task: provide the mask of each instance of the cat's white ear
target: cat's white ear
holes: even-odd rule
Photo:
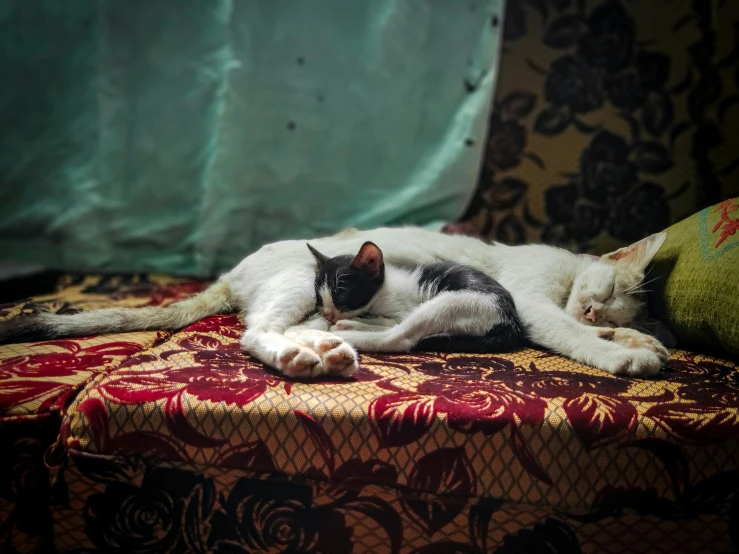
[[[619,249],[614,252],[603,255],[600,260],[607,263],[622,263],[631,264],[638,267],[639,269],[644,270],[665,242],[667,235],[664,231],[645,238],[629,246]]]
[[[383,252],[373,243],[368,241],[363,244],[358,253],[351,264],[353,268],[360,270],[372,276],[379,276],[382,274],[384,267]]]
[[[321,267],[329,258],[323,254],[318,251],[313,247],[310,244],[306,243],[308,248],[311,252],[315,258],[317,262],[319,267]]]

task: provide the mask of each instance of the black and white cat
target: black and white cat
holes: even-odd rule
[[[487,244],[475,238],[445,234],[416,228],[382,228],[369,231],[348,230],[334,236],[310,241],[313,246],[330,257],[358,250],[368,240],[381,247],[386,264],[409,268],[425,264],[445,262],[470,266],[494,279],[510,292],[528,337],[533,343],[610,373],[644,377],[655,375],[667,360],[669,353],[657,339],[630,328],[645,303],[641,288],[645,269],[667,236],[662,232],[595,260],[578,256],[561,249],[540,245],[510,246]],[[350,376],[358,369],[355,345],[361,349],[369,331],[347,330],[324,331],[299,327],[315,307],[315,260],[303,242],[294,240],[269,244],[249,256],[200,295],[165,307],[150,307],[135,309],[115,308],[64,315],[46,314],[14,318],[0,324],[0,341],[31,340],[54,337],[153,329],[174,330],[212,314],[236,310],[248,326],[241,341],[244,350],[289,376],[303,377],[327,374]],[[445,294],[425,303],[434,321],[457,309],[457,302]]]
[[[385,264],[382,251],[373,242],[365,242],[355,256],[343,255],[329,258],[308,244],[317,262],[315,285],[318,313],[303,323],[302,327],[328,331],[358,331],[348,340],[361,350],[376,352],[420,350],[470,352],[503,352],[520,348],[526,338],[510,293],[492,278],[471,267],[447,262],[423,265],[412,269],[407,269]],[[454,308],[439,312],[434,304],[451,300]]]

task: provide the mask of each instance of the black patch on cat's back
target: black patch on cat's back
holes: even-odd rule
[[[437,263],[422,267],[418,285],[427,287],[432,296],[443,292],[466,291],[494,297],[498,306],[500,321],[485,337],[452,337],[451,343],[447,337],[448,344],[444,344],[444,339],[430,337],[422,340],[421,349],[434,349],[446,346],[452,349],[462,348],[470,352],[502,352],[512,348],[518,348],[525,337],[525,332],[515,307],[515,303],[509,291],[488,275],[471,267],[449,263]]]
[[[452,263],[437,263],[422,267],[421,275],[419,279],[419,286],[429,286],[434,294],[447,291],[465,291],[499,295],[503,294],[507,295],[508,291],[496,281],[484,273],[473,268]]]

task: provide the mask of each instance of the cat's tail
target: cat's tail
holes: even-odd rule
[[[165,307],[112,308],[69,314],[40,313],[17,316],[5,321],[0,321],[0,343],[37,341],[64,337],[121,332],[153,330],[177,330],[203,318],[211,315],[233,311],[235,303],[230,289],[226,281],[221,279],[202,292],[190,298],[177,302]]]

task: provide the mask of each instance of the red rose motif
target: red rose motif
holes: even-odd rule
[[[521,373],[516,374],[511,387],[526,394],[547,398],[576,398],[585,393],[607,396],[620,395],[627,391],[632,384],[629,380],[616,377],[600,376],[561,371],[543,371],[539,372]]]
[[[632,383],[627,379],[607,376],[599,376],[559,371],[545,371],[517,374],[512,388],[526,393],[544,398],[566,398],[563,406],[569,422],[579,439],[589,448],[609,442],[630,432],[636,423],[637,415],[636,409],[628,400],[617,398],[628,391]]]
[[[732,384],[720,381],[704,381],[706,382],[694,383],[682,386],[677,392],[678,398],[694,403],[696,407],[736,409],[739,405],[739,387]]]
[[[198,332],[205,333],[211,332],[232,338],[239,339],[243,333],[245,329],[243,324],[236,315],[230,314],[221,314],[205,318],[185,328],[182,333]]]
[[[62,377],[71,376],[81,371],[99,368],[113,360],[109,357],[98,354],[83,356],[67,353],[49,353],[15,357],[4,360],[0,368],[3,372],[7,371],[21,377]]]
[[[369,405],[368,412],[370,421],[381,448],[393,447],[412,443],[424,435],[428,430],[434,417],[434,400],[409,392],[400,392],[387,394],[373,400]]]
[[[491,372],[515,371],[515,362],[501,357],[486,355],[479,356],[471,355],[446,357],[441,355],[432,361],[425,361],[419,365],[417,369],[425,374],[442,377],[447,376],[456,380],[471,379],[481,379]]]
[[[170,399],[185,393],[192,395],[201,401],[220,402],[242,406],[261,396],[267,389],[278,385],[281,381],[263,372],[263,370],[249,366],[240,367],[227,371],[222,367],[195,367],[173,368],[154,375],[137,373],[119,374],[101,383],[98,388],[105,397],[111,401],[123,404],[131,404],[157,401],[165,398]]]
[[[566,400],[564,404],[564,409],[570,423],[579,439],[589,448],[599,446],[625,436],[631,432],[637,421],[637,410],[630,402],[608,396],[588,394],[583,394],[577,397]]]
[[[218,339],[211,336],[200,333],[192,333],[177,341],[178,345],[188,350],[193,350],[197,351],[202,350],[213,350],[222,347],[222,343]]]
[[[673,437],[681,441],[697,442],[702,444],[722,442],[739,438],[739,415],[735,409],[730,410],[725,407],[715,407],[684,403],[665,403],[652,406],[645,412],[645,416],[651,418]]]
[[[75,375],[78,371],[87,371],[100,369],[113,361],[112,356],[128,356],[140,350],[141,346],[135,343],[117,342],[91,346],[83,349],[79,344],[73,341],[49,341],[29,346],[57,346],[63,348],[68,352],[60,352],[24,355],[5,359],[0,362],[0,379],[11,379],[17,377],[37,378],[64,377]]]
[[[125,360],[118,366],[118,370],[121,370],[127,368],[152,362],[157,360],[157,357],[149,354],[140,354],[129,358]]]
[[[436,411],[446,413],[449,426],[462,432],[473,433],[479,431],[490,434],[499,431],[510,424],[518,424],[523,423],[537,425],[543,420],[547,405],[544,400],[512,389],[502,382],[461,382],[453,380],[435,379],[421,383],[418,387],[418,393],[437,397],[433,407]]]
[[[736,371],[729,366],[707,361],[699,361],[694,354],[687,354],[683,360],[669,360],[666,365],[667,375],[670,381],[682,383],[694,383],[698,381],[703,381],[722,382]]]
[[[229,368],[241,368],[247,366],[251,368],[256,367],[257,363],[240,349],[239,343],[222,344],[217,350],[202,350],[196,351],[193,355],[194,359],[197,363],[208,367]],[[263,369],[259,365],[260,373],[263,373]]]
[[[67,385],[63,383],[48,380],[32,379],[15,379],[4,382],[0,388],[0,413],[12,406],[21,405],[30,401],[61,392]]]

